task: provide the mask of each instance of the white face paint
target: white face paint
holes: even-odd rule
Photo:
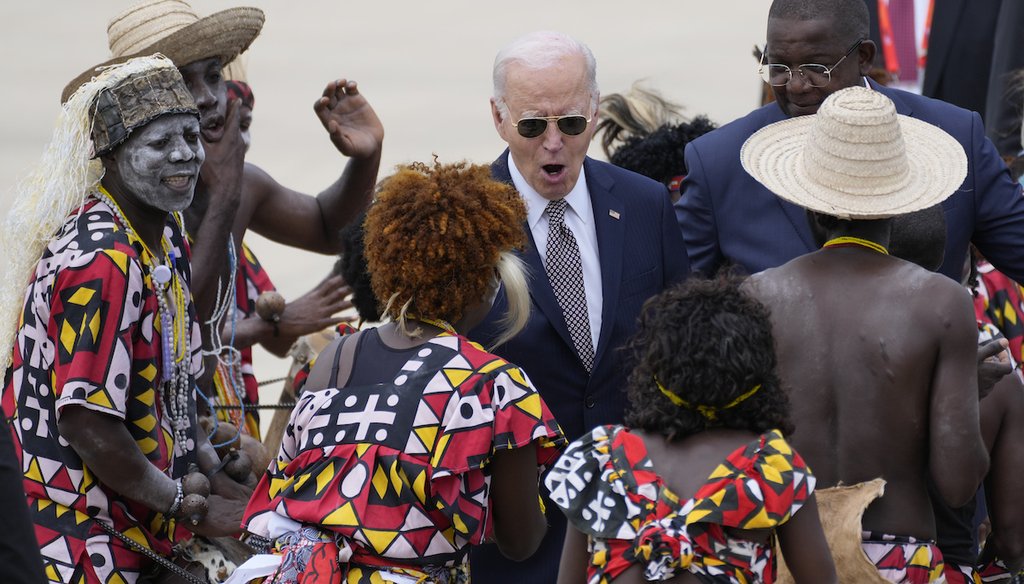
[[[195,116],[188,114],[172,114],[159,117],[143,127],[135,129],[126,141],[115,153],[117,171],[127,191],[143,205],[166,212],[183,211],[191,204],[200,168],[205,158],[205,153],[200,141],[200,123]]]

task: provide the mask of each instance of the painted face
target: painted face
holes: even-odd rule
[[[178,68],[201,114],[202,137],[209,142],[215,142],[220,140],[224,132],[224,126],[227,109],[227,89],[221,72],[222,66],[219,56],[190,63]]]
[[[239,109],[239,115],[240,135],[245,145],[245,149],[247,152],[251,145],[251,134],[250,129],[252,121],[252,109],[242,105]]]
[[[587,82],[585,58],[580,55],[566,58],[555,65],[541,70],[529,69],[516,62],[507,69],[504,102],[509,112],[504,117],[492,98],[492,114],[497,131],[508,145],[515,164],[530,185],[542,196],[550,200],[562,198],[570,192],[578,180],[586,154],[597,124],[596,96],[591,95]],[[549,120],[544,133],[532,138],[523,137],[513,124],[526,117],[562,116],[576,113],[591,119],[585,130],[579,135],[565,135],[553,120]]]
[[[206,156],[200,141],[200,122],[191,114],[172,114],[159,117],[143,127],[134,130],[125,142],[113,155],[118,175],[127,192],[134,196],[142,205],[165,212],[183,211],[191,204],[201,165]]]
[[[841,89],[862,84],[862,78],[869,70],[874,54],[874,44],[866,40],[831,71],[831,80],[823,87],[813,87],[803,79],[796,68],[804,64],[819,64],[832,68],[856,40],[838,32],[832,20],[826,19],[812,20],[768,19],[766,62],[788,66],[793,72],[792,79],[784,86],[773,87],[776,102],[786,115],[791,117],[816,113],[822,102],[831,94]]]

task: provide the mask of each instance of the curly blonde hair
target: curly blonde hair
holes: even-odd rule
[[[492,179],[488,166],[465,163],[441,164],[435,159],[434,164],[415,163],[399,166],[394,174],[382,181],[365,220],[365,254],[373,291],[385,306],[385,312],[403,327],[406,315],[456,322],[461,319],[466,309],[485,298],[494,282],[496,270],[500,270],[510,307],[504,323],[511,333],[502,335],[504,341],[525,324],[530,305],[520,262],[510,252],[523,246],[526,240],[523,226],[526,215],[525,205],[513,186]],[[519,278],[509,278],[509,269]]]

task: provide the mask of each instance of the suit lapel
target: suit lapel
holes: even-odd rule
[[[551,324],[565,343],[575,351],[575,347],[565,322],[563,313],[555,297],[541,260],[540,255],[529,226],[525,222],[523,226],[526,232],[528,240],[527,248],[517,253],[528,267],[530,280],[529,291],[534,303]],[[496,179],[513,185],[507,162],[508,156],[508,149],[491,166],[492,176]]]
[[[602,357],[607,348],[615,320],[615,308],[618,302],[622,271],[623,246],[625,237],[625,224],[629,219],[623,202],[613,193],[614,179],[588,157],[583,164],[592,203],[598,247],[599,264],[601,268],[602,298],[602,323],[595,354],[595,367]]]
[[[807,228],[806,210],[783,199],[768,191],[788,219],[800,240],[807,246],[808,251],[816,248]],[[763,122],[757,126],[762,128],[770,124],[787,119],[787,115],[774,102],[761,108],[764,115]]]

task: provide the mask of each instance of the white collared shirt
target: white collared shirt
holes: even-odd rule
[[[565,224],[572,232],[577,242],[580,252],[592,343],[596,354],[597,345],[602,323],[603,293],[595,222],[592,203],[583,168],[573,189],[564,197],[568,204],[568,208],[565,214]],[[510,153],[507,160],[512,182],[523,198],[527,208],[527,221],[539,254],[542,265],[546,266],[546,257],[549,223],[545,210],[549,200],[543,197],[532,188],[515,165]]]

